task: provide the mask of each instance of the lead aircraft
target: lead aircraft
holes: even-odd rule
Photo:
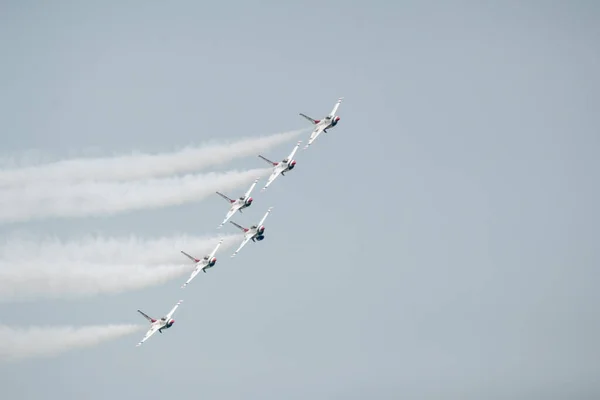
[[[167,315],[159,319],[152,318],[140,310],[136,310],[151,323],[151,327],[143,338],[136,346],[140,346],[157,331],[161,334],[163,329],[171,328],[175,321],[172,317],[174,313],[183,300],[180,300]]]
[[[280,175],[285,176],[285,173],[292,170],[296,164],[296,160],[292,159],[297,151],[301,141],[298,141],[296,145],[290,154],[280,162],[274,162],[268,159],[261,155],[258,156],[265,161],[273,166],[273,171],[267,182],[261,191],[265,191],[272,182]]]
[[[198,259],[190,255],[183,251],[180,252],[191,260],[196,264],[195,268],[190,277],[180,288],[185,288],[196,276],[200,271],[206,273],[207,269],[214,267],[217,261],[215,255],[222,243],[224,239],[221,239],[215,248],[210,254],[203,257],[203,259]]]
[[[240,250],[251,240],[254,242],[258,241],[262,241],[264,238],[264,234],[265,228],[263,224],[271,211],[273,207],[270,207],[264,216],[257,225],[253,225],[249,228],[246,228],[232,221],[229,222],[244,232],[244,238],[238,249],[235,251],[231,257],[235,257]]]
[[[217,227],[220,228],[238,211],[241,213],[243,209],[251,206],[253,199],[249,196],[260,178],[257,178],[250,187],[244,195],[235,200],[234,200],[219,192],[215,192],[222,197],[231,203],[231,207],[222,223]]]
[[[326,116],[320,120],[314,119],[304,114],[300,113],[299,115],[305,118],[315,125],[315,128],[312,133],[307,144],[304,149],[308,148],[317,138],[323,132],[327,133],[327,129],[335,127],[340,120],[339,116],[335,115],[344,97],[340,97],[334,106],[333,110]]]

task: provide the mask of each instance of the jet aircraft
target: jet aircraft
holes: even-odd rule
[[[140,310],[137,310],[140,314],[146,318],[151,324],[150,328],[147,332],[143,338],[136,346],[140,346],[149,338],[156,332],[162,333],[162,330],[171,328],[175,321],[172,317],[174,313],[179,306],[184,300],[180,300],[172,309],[167,315],[159,319],[152,318]]]
[[[257,178],[250,187],[244,195],[234,200],[219,192],[215,192],[222,197],[231,203],[231,207],[222,223],[217,227],[220,228],[238,211],[241,213],[243,209],[251,206],[253,199],[250,195],[257,183],[260,178]]]
[[[246,228],[232,221],[229,222],[244,232],[244,238],[238,249],[235,251],[231,257],[235,257],[242,248],[251,240],[254,242],[258,241],[262,241],[264,238],[264,234],[265,228],[263,224],[271,211],[273,207],[270,207],[265,214],[258,224],[254,225],[253,224],[250,228]]]
[[[285,176],[285,173],[292,170],[295,166],[297,162],[293,158],[298,149],[300,145],[301,141],[298,141],[296,145],[290,154],[280,162],[274,162],[268,159],[261,155],[258,156],[265,161],[273,166],[273,171],[264,187],[263,187],[261,191],[265,191],[274,180],[280,175]]]
[[[305,118],[311,122],[315,127],[310,137],[308,142],[304,148],[307,149],[317,138],[323,132],[327,133],[327,129],[332,128],[336,126],[340,120],[339,116],[335,115],[344,97],[340,97],[334,106],[333,110],[326,116],[320,120],[314,119],[304,114],[300,113],[299,115]]]
[[[221,239],[215,248],[210,254],[205,256],[201,259],[198,259],[190,255],[183,251],[180,252],[183,254],[196,264],[196,265],[190,277],[180,288],[185,288],[196,276],[200,271],[206,273],[207,269],[214,267],[217,261],[215,255],[218,249],[221,245],[224,239]]]

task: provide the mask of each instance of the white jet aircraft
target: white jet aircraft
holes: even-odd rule
[[[216,193],[231,203],[231,207],[222,223],[217,227],[220,228],[238,211],[242,214],[242,210],[252,205],[253,198],[249,196],[260,178],[257,178],[253,183],[246,193],[242,196],[235,200],[234,200],[219,192]]]
[[[265,191],[272,182],[280,175],[285,176],[285,172],[291,171],[295,166],[297,162],[293,158],[301,142],[302,141],[298,141],[296,145],[290,154],[280,162],[274,162],[268,159],[261,155],[258,156],[273,166],[273,171],[267,182],[261,191]]]
[[[332,128],[338,124],[340,117],[335,115],[344,97],[338,98],[338,100],[333,109],[324,119],[318,120],[312,118],[304,114],[300,113],[299,115],[305,118],[315,125],[315,129],[311,134],[310,138],[307,144],[304,149],[308,148],[316,139],[319,135],[323,132],[327,133],[327,129]]]
[[[224,239],[221,239],[215,248],[210,254],[203,257],[203,259],[198,259],[190,255],[183,251],[180,252],[186,256],[196,264],[195,268],[190,277],[180,288],[185,288],[196,276],[200,271],[206,272],[207,269],[211,268],[215,265],[217,260],[215,256],[218,249],[221,245]]]
[[[264,234],[265,228],[263,224],[271,211],[273,207],[270,207],[264,216],[261,220],[257,225],[253,225],[249,228],[245,228],[242,226],[232,221],[229,222],[244,232],[244,238],[239,248],[235,251],[231,257],[235,257],[240,250],[251,240],[254,242],[257,240],[261,242],[264,238]]]
[[[151,324],[151,326],[144,337],[136,346],[140,346],[158,330],[161,334],[163,329],[171,328],[175,321],[172,317],[174,313],[183,300],[180,300],[167,315],[159,319],[152,318],[140,310],[136,310],[145,317]]]

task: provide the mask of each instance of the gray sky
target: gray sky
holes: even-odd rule
[[[261,135],[307,127],[299,112],[318,118],[330,111],[337,98],[344,95],[340,124],[297,155],[297,168],[263,194],[256,193],[253,207],[235,219],[251,225],[272,205],[265,242],[248,245],[235,260],[224,253],[216,267],[200,277],[182,294],[179,280],[147,289],[75,300],[46,300],[0,305],[1,324],[21,326],[45,324],[75,325],[144,323],[135,309],[161,316],[183,297],[174,328],[134,348],[142,333],[53,357],[0,365],[2,395],[15,399],[85,399],[169,397],[183,399],[340,399],[344,398],[413,399],[587,399],[600,396],[597,232],[600,172],[598,165],[600,87],[599,4],[590,1],[456,2],[258,2],[134,1],[125,3],[5,1],[0,6],[0,129],[2,158],[30,155],[59,159],[73,155],[168,151],[204,141]],[[98,218],[50,219],[0,226],[1,236],[27,231],[73,239],[88,232],[153,237],[183,233],[209,235],[224,216],[223,201],[216,196],[198,203]],[[265,167],[257,157],[249,157],[217,169]],[[293,140],[264,155],[279,159],[291,151]]]

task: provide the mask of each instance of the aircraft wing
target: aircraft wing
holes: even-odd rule
[[[224,239],[221,239],[215,248],[209,256],[209,259],[215,256],[216,253],[219,248],[223,242]]]
[[[242,242],[237,250],[233,253],[232,258],[236,256],[239,251],[251,240],[251,236],[246,236]]]
[[[343,97],[340,97],[337,102],[334,106],[333,110],[331,112],[328,116],[333,118],[339,107],[343,99]]]
[[[136,347],[140,346],[155,333],[157,332],[160,327],[160,325],[153,325],[147,332],[140,342],[136,345]]]
[[[263,188],[262,191],[266,190],[271,183],[278,177],[281,172],[282,171],[278,168],[276,168],[273,172],[269,178],[267,182]]]
[[[304,148],[305,149],[309,147],[323,131],[324,131],[325,127],[324,125],[318,127],[312,132],[308,142]]]
[[[270,207],[267,211],[266,213],[258,224],[257,226],[259,227],[264,224],[265,221],[267,217],[271,211],[273,207]]]
[[[299,147],[302,141],[298,141],[297,144],[289,155],[288,158],[289,161],[293,160],[293,158]]]
[[[172,309],[165,317],[167,321],[171,318],[176,310],[183,301],[184,300],[180,300]]]
[[[234,214],[238,211],[240,207],[239,206],[235,206],[231,208],[226,215],[225,219],[222,222],[218,227],[219,228],[221,228]]]
[[[198,274],[202,269],[200,266],[197,266],[194,270],[189,278],[181,287],[182,289],[186,287]]]
[[[250,195],[252,191],[256,185],[260,178],[257,178],[253,183],[246,193],[244,194],[244,198],[247,199]]]

